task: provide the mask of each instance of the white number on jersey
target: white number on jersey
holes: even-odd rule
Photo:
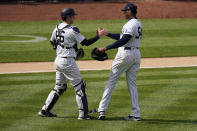
[[[56,34],[56,38],[57,42],[64,43],[64,35],[62,35],[66,32],[62,31],[58,31],[57,29]]]

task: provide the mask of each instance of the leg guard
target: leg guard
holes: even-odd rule
[[[85,91],[85,89],[86,85],[84,81],[81,81],[78,85],[74,86],[75,88],[76,95],[76,99],[79,110],[79,117],[83,117],[87,115],[88,113],[88,106],[87,97]]]
[[[46,100],[45,104],[42,109],[42,110],[46,110],[44,111],[49,112],[53,107],[57,101],[60,95],[62,95],[65,90],[66,92],[67,86],[66,84],[56,84],[55,88],[52,90],[49,94]],[[58,86],[62,88],[58,89],[56,88]]]

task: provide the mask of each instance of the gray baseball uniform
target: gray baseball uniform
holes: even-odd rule
[[[76,100],[79,110],[79,115],[78,119],[84,119],[85,116],[87,119],[88,109],[88,104],[86,95],[85,90],[86,83],[82,80],[79,69],[75,61],[76,55],[76,48],[73,47],[77,44],[80,43],[87,46],[92,44],[98,40],[99,38],[97,35],[94,37],[88,40],[80,33],[78,28],[72,26],[67,24],[66,22],[61,22],[63,23],[58,24],[53,31],[50,41],[51,40],[52,43],[57,43],[56,54],[55,64],[56,72],[56,84],[54,88],[49,94],[46,100],[45,104],[42,108],[42,111],[46,111],[47,113],[51,110],[61,94],[67,89],[67,80],[71,80],[70,81],[75,90],[76,94]]]
[[[120,39],[125,35],[130,35],[131,37],[127,43],[122,46],[118,48],[118,51],[114,60],[111,67],[110,76],[105,88],[104,91],[102,99],[99,105],[98,112],[101,112],[106,111],[110,102],[111,95],[117,81],[121,74],[122,75],[125,71],[126,75],[126,79],[128,88],[130,95],[131,100],[132,102],[131,115],[136,117],[140,117],[140,108],[138,102],[138,93],[136,83],[136,79],[140,66],[140,57],[141,57],[139,49],[141,36],[142,34],[142,26],[138,19],[132,18],[124,25],[120,34]]]
[[[71,85],[74,87],[76,95],[76,101],[78,106],[79,112],[78,120],[82,120],[93,119],[93,117],[89,115],[88,114],[88,105],[87,98],[85,90],[86,85],[84,81],[82,80],[79,69],[75,61],[75,59],[83,54],[82,50],[78,50],[77,45],[80,43],[83,47],[83,45],[88,46],[94,43],[103,35],[102,31],[97,31],[96,36],[91,38],[87,40],[80,32],[78,28],[76,27],[71,26],[71,24],[73,24],[75,17],[76,14],[73,8],[63,8],[60,14],[63,22],[57,25],[53,31],[51,36],[50,41],[53,47],[56,51],[55,67],[56,69],[56,83],[54,88],[49,94],[45,102],[45,104],[42,108],[38,113],[39,116],[46,117],[57,117],[57,115],[53,113],[49,112],[54,106],[58,99],[63,93],[67,88],[67,80],[70,80]],[[80,54],[81,51],[82,54]]]

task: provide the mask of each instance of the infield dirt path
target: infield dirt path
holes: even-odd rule
[[[18,73],[22,73],[41,72],[51,72],[55,71],[54,64],[54,62],[31,62],[29,63],[1,63],[0,66],[0,74]],[[193,56],[195,57],[179,57],[161,58],[145,58],[141,59],[141,68],[155,68],[174,67],[184,67],[197,66],[197,56]],[[112,60],[102,61],[97,61],[92,60],[88,61],[77,61],[77,64],[80,70],[101,70],[110,69],[112,62]]]

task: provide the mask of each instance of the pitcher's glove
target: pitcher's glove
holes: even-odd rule
[[[79,48],[77,51],[77,55],[76,59],[78,59],[83,58],[85,54],[83,48]]]
[[[102,52],[99,52],[98,48],[94,48],[91,53],[91,57],[96,60],[101,61],[107,60],[108,58],[108,57],[107,53],[103,52],[105,53]]]

